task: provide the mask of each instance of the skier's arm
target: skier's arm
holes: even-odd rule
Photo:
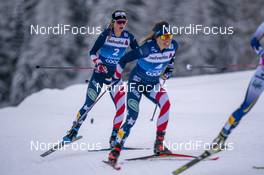
[[[127,53],[122,57],[117,65],[117,66],[114,76],[115,79],[120,79],[121,77],[121,73],[122,75],[123,70],[128,62],[131,62],[137,59],[145,57],[149,54],[149,50],[145,44],[140,47]]]
[[[264,36],[264,21],[258,28],[253,36],[253,38],[251,40],[251,45],[252,47],[259,56],[264,57],[264,50],[261,45],[260,42],[260,41]]]
[[[95,43],[91,50],[90,51],[90,57],[95,64],[98,62],[96,61],[100,61],[98,59],[97,52],[103,45],[111,29],[109,28],[108,28],[104,30],[99,36],[95,42]]]
[[[135,50],[135,48],[136,50],[139,46],[136,39],[135,38],[131,33],[130,35],[130,42],[131,40],[130,45],[131,49]]]
[[[162,74],[161,78],[165,80],[166,79],[170,79],[168,78],[172,77],[173,72],[174,68],[175,55],[176,54],[174,54],[172,58],[166,68],[163,74]],[[173,39],[172,44],[174,44],[175,48],[175,53],[176,53],[177,50],[179,46],[177,42],[174,40]]]

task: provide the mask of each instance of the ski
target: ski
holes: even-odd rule
[[[195,165],[205,159],[211,156],[212,155],[209,151],[205,151],[205,152],[196,158],[192,160],[186,164],[184,165],[172,172],[173,175],[177,175],[181,173]]]
[[[70,142],[66,142],[62,141],[51,148],[47,151],[40,155],[42,157],[47,157],[45,156],[49,155],[57,150],[61,149],[63,147],[68,144],[72,143],[82,138],[84,136],[78,136]]]
[[[147,148],[135,147],[123,147],[122,150],[148,150],[151,148]],[[107,151],[111,151],[112,148],[104,148],[100,149],[93,149],[87,151],[89,152],[94,152]]]
[[[121,171],[121,166],[120,166],[116,164],[114,164],[108,161],[103,160],[104,163],[110,166],[114,169],[119,171],[120,169]]]
[[[166,158],[193,158],[195,159],[199,157],[195,156],[182,154],[177,154],[173,153],[171,154],[154,154],[146,156],[143,156],[134,158],[124,159],[127,161],[143,160],[151,159]],[[217,160],[219,159],[218,155],[217,157],[214,157],[207,160]]]

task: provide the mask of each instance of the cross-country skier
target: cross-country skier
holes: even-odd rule
[[[139,109],[139,103],[143,94],[150,100],[155,103],[160,107],[160,113],[157,122],[156,138],[154,146],[154,153],[158,154],[163,153],[171,153],[169,149],[163,145],[166,128],[168,123],[170,104],[166,90],[162,88],[159,82],[160,77],[168,78],[171,77],[174,65],[174,56],[178,46],[177,42],[171,38],[173,37],[169,30],[169,24],[163,21],[158,23],[153,27],[152,32],[144,41],[144,44],[137,49],[129,52],[124,56],[120,60],[114,75],[113,79],[121,79],[121,74],[127,63],[137,59],[137,64],[132,71],[129,77],[127,97],[127,114],[126,121],[122,125],[118,132],[117,140],[108,157],[110,164],[115,165],[119,156],[123,145],[138,117]]]
[[[260,61],[256,71],[254,75],[251,80],[247,90],[245,98],[243,102],[239,108],[233,112],[224,126],[219,134],[214,140],[212,146],[215,149],[211,150],[214,152],[218,152],[225,148],[225,142],[227,138],[233,129],[238,126],[238,125],[240,121],[252,108],[257,101],[264,89],[264,51],[262,47],[261,46],[260,41],[264,36],[264,21],[258,28],[253,36],[251,40],[251,45],[253,49],[254,49],[258,56]]]
[[[77,117],[67,135],[63,137],[63,141],[71,141],[77,134],[83,122],[86,118],[90,108],[91,108],[101,91],[103,84],[109,85],[112,81],[112,77],[116,69],[116,66],[121,57],[125,54],[126,49],[130,46],[132,49],[136,49],[138,46],[137,42],[132,34],[125,29],[128,23],[127,18],[126,12],[122,10],[117,10],[112,13],[112,18],[109,27],[104,30],[97,39],[93,47],[90,51],[90,57],[93,62],[95,66],[95,69],[89,83],[86,95],[86,99],[84,104],[77,114]],[[123,83],[121,79],[115,84],[115,86],[110,93],[110,95],[115,105],[116,109],[116,113],[114,117],[113,124],[113,128],[112,133],[110,139],[110,148],[112,145],[116,138],[117,132],[120,127],[123,120],[125,109],[125,95]]]

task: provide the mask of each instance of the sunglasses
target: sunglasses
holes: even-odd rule
[[[173,37],[173,35],[169,33],[165,34],[164,34],[159,37],[163,40],[172,39]]]
[[[120,25],[122,24],[126,24],[127,21],[125,20],[116,20],[116,23]]]

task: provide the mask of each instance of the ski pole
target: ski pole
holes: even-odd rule
[[[210,65],[197,65],[187,64],[186,67],[187,70],[192,71],[194,69],[214,69],[225,70],[229,68],[257,68],[255,67],[259,66],[263,64],[231,64],[222,66]]]
[[[156,104],[152,117],[150,120],[151,122],[155,119],[154,118],[158,105]]]
[[[102,92],[102,93],[96,100],[89,110],[88,112],[92,109],[95,104],[100,100],[107,91],[109,89],[106,89],[106,90]],[[94,120],[93,116],[90,120],[90,123],[93,124]]]
[[[77,120],[83,120],[81,119],[86,116],[88,112],[92,111],[91,110],[95,105],[104,95],[110,88],[110,87],[116,83],[116,81],[114,82],[108,86],[106,90],[103,91],[100,95],[95,101],[89,109]],[[93,124],[94,120],[94,118],[91,118],[90,123]],[[74,127],[73,125],[74,128],[78,123],[78,121],[77,121]]]
[[[87,113],[93,108],[93,107],[103,96],[114,84],[115,86],[115,82],[116,84],[118,80],[119,81],[118,79],[117,81],[115,81],[109,85],[108,86],[106,90],[104,90],[101,94],[96,100]],[[94,120],[93,116],[90,120],[90,123],[93,124]]]
[[[156,104],[152,117],[150,120],[152,122],[154,119],[155,114],[158,106],[158,104]],[[164,80],[162,86],[165,84],[166,80]]]
[[[107,91],[109,89],[106,89],[106,90],[102,92],[100,96],[96,99],[92,106],[77,120],[81,120],[86,114],[87,116],[87,113],[91,111],[91,110],[94,106],[103,96]],[[91,123],[91,125],[94,121],[94,120],[92,117],[90,121]],[[79,121],[77,121],[73,127],[77,126],[78,122]]]
[[[71,70],[93,70],[96,68],[90,67],[77,67],[79,66],[75,67],[74,66],[72,67],[67,67],[53,66],[43,66],[37,65],[36,68],[39,69],[56,69]]]

